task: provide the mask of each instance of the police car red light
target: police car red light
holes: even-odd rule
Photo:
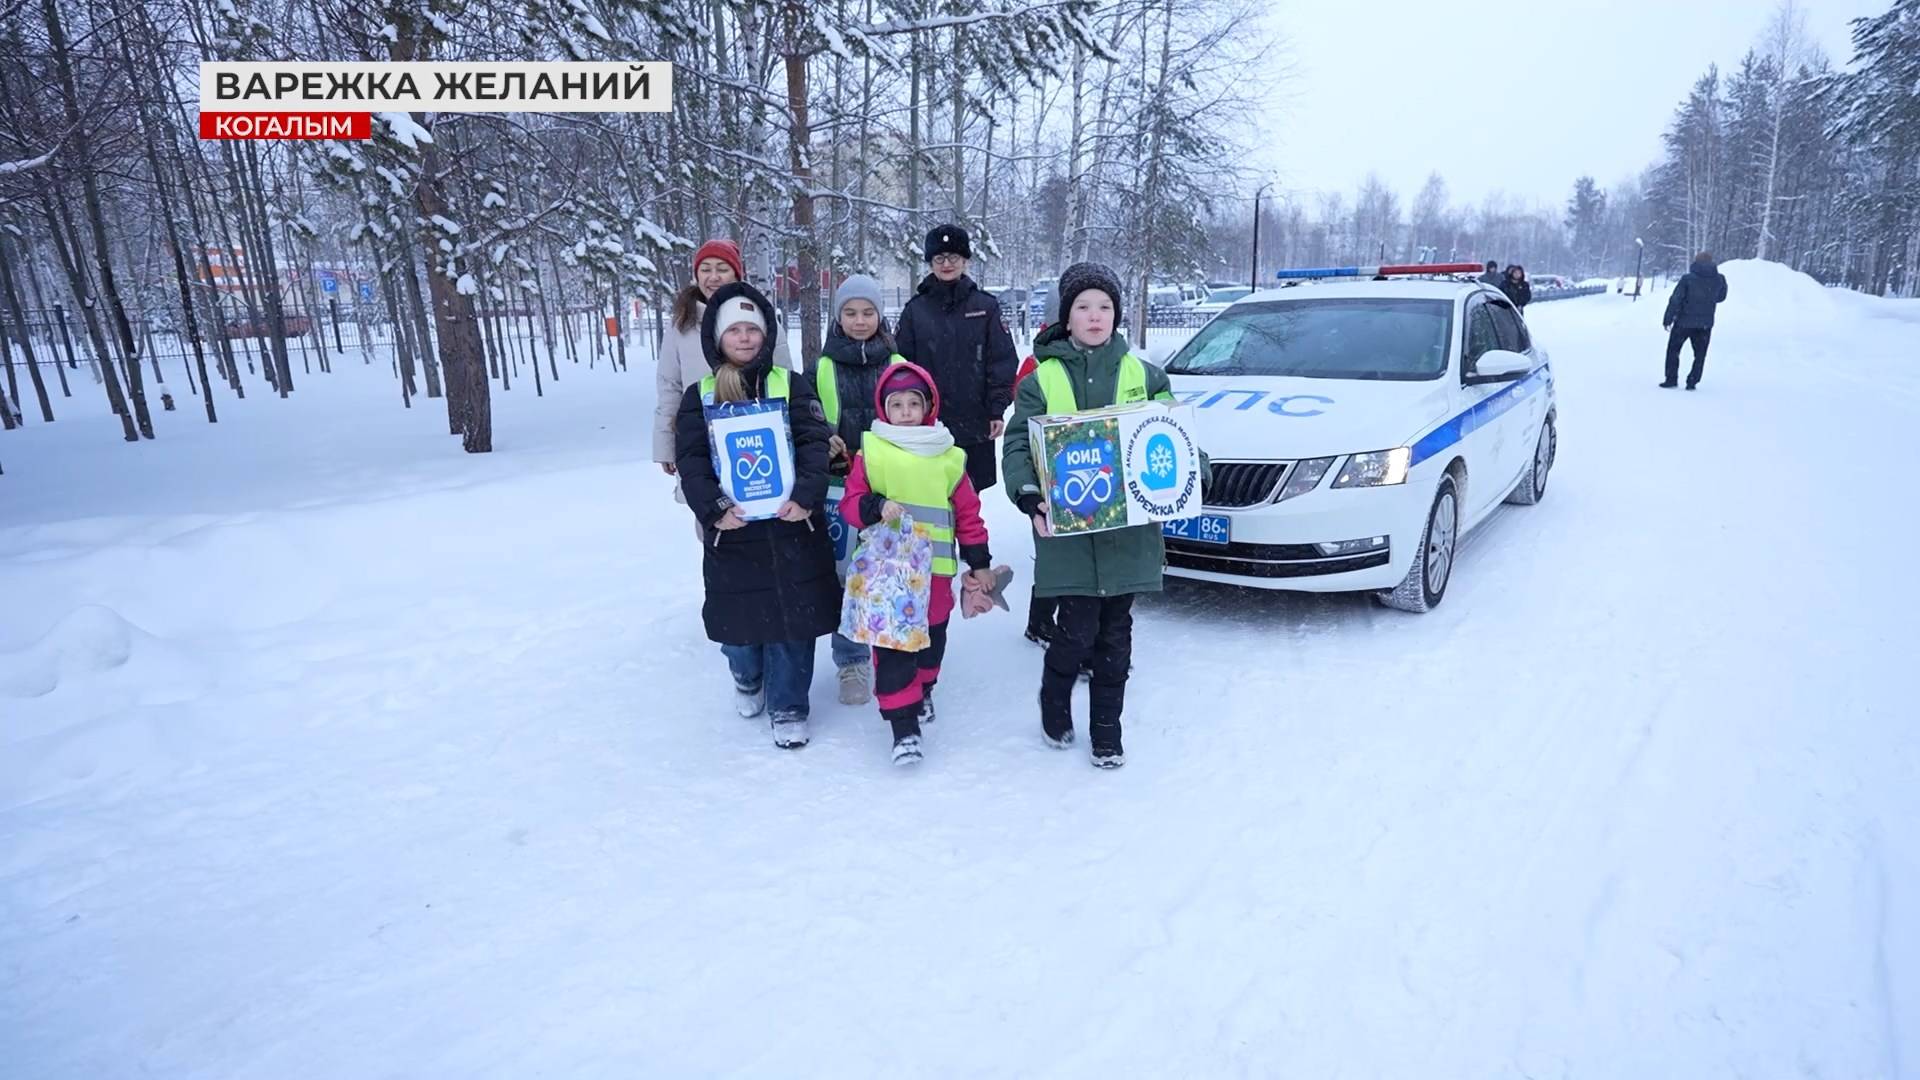
[[[1482,263],[1448,263],[1444,264],[1409,264],[1362,267],[1289,268],[1278,271],[1275,278],[1282,280],[1337,278],[1370,278],[1380,276],[1398,276],[1430,274],[1478,273],[1484,268]]]

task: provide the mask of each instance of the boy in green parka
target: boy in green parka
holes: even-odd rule
[[[1165,550],[1159,525],[1145,525],[1074,536],[1053,537],[1046,518],[1046,497],[1035,466],[1028,431],[1028,419],[1148,400],[1172,401],[1171,385],[1165,371],[1132,353],[1116,330],[1121,318],[1121,287],[1115,275],[1103,265],[1082,262],[1069,268],[1059,277],[1059,318],[1034,341],[1035,375],[1019,383],[1014,415],[1005,433],[1002,465],[1010,498],[1032,520],[1036,535],[1035,595],[1058,600],[1057,632],[1047,649],[1039,700],[1043,735],[1049,745],[1063,750],[1075,742],[1070,696],[1083,664],[1090,662],[1090,735],[1093,765],[1111,769],[1125,764],[1120,724],[1131,659],[1133,598],[1137,594],[1162,590]],[[1201,460],[1203,485],[1210,475],[1204,454]]]

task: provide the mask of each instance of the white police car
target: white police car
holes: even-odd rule
[[[1543,498],[1556,451],[1554,383],[1547,355],[1533,345],[1524,322],[1504,296],[1478,283],[1431,275],[1478,270],[1475,264],[1282,272],[1282,277],[1334,280],[1258,292],[1232,304],[1164,362],[1178,400],[1195,406],[1195,440],[1211,456],[1213,476],[1202,515],[1165,524],[1169,575],[1271,589],[1321,592],[1372,591],[1388,606],[1421,613],[1439,604],[1447,591],[1461,537],[1505,502],[1531,504]]]

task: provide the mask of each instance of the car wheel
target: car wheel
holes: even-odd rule
[[[1543,423],[1532,460],[1527,471],[1505,501],[1517,505],[1535,505],[1544,498],[1549,474],[1557,453],[1557,434],[1552,416],[1548,416]]]
[[[1377,600],[1389,608],[1415,613],[1424,613],[1438,606],[1444,598],[1454,566],[1459,536],[1460,513],[1456,486],[1452,476],[1448,474],[1440,483],[1413,563],[1404,579],[1393,589],[1376,593]]]

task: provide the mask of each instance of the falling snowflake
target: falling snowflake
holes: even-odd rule
[[[1154,449],[1149,456],[1149,471],[1156,475],[1167,475],[1173,472],[1174,466],[1174,460],[1172,452],[1166,447],[1162,446]]]

